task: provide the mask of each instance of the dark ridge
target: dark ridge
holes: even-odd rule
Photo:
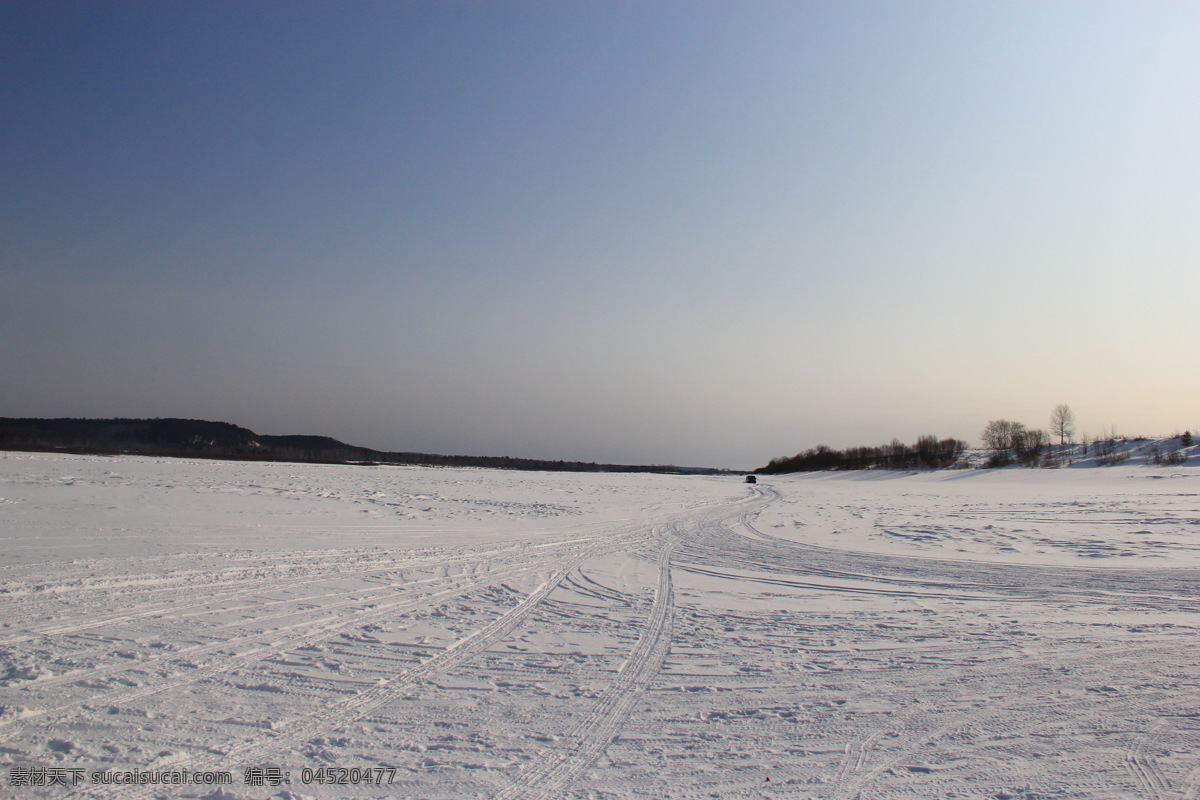
[[[710,468],[687,468],[670,465],[620,465],[585,462],[381,451],[346,444],[330,437],[311,435],[260,435],[231,423],[182,419],[80,419],[0,418],[0,450],[110,455],[126,454],[219,459],[328,463],[386,464],[586,472],[646,472],[676,474],[719,474],[726,471]]]

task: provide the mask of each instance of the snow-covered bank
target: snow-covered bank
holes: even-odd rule
[[[1200,619],[1200,468],[1119,466],[1102,469],[828,473],[762,478],[755,488],[731,478],[204,462],[8,453],[0,462],[0,784],[11,797],[816,798],[1179,798],[1200,794],[1200,671],[1194,658]],[[124,770],[229,773],[228,786],[110,786],[91,779]],[[80,769],[75,787],[12,786],[12,779]]]

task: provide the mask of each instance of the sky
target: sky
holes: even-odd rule
[[[1081,434],[1167,435],[1200,427],[1200,5],[1190,2],[267,2],[7,2],[0,4],[0,417],[179,417],[231,421],[265,434],[315,433],[382,450],[747,468],[821,444],[842,448],[934,434],[976,442],[988,419],[1006,418],[1045,428],[1055,404],[1071,405]]]

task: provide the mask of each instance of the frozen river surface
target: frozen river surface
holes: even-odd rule
[[[1200,467],[829,474],[768,478],[751,487],[732,477],[527,473],[469,470],[242,463],[7,453],[0,460],[0,782],[3,797],[414,798],[978,798],[1195,799],[1200,791]],[[110,780],[224,779],[228,784],[112,785]]]

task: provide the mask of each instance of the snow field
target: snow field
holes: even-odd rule
[[[217,462],[8,453],[0,465],[0,784],[6,797],[419,798],[1200,798],[1200,672],[1195,655],[1200,613],[1200,468],[1125,466],[1088,470],[824,474],[763,478],[755,488],[730,477],[542,473]],[[233,786],[17,788],[7,778],[10,765],[104,769],[231,770]],[[325,785],[300,782],[301,769],[322,766],[394,769],[391,784]],[[289,786],[248,786],[245,767],[277,767],[291,774]]]

